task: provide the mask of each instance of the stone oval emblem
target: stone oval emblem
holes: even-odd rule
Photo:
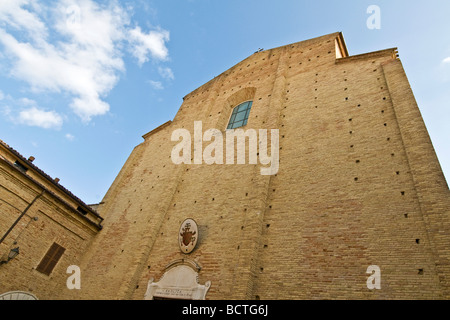
[[[179,237],[178,235],[180,249],[183,253],[187,254],[191,253],[194,249],[197,243],[198,237],[198,227],[196,222],[192,219],[186,219],[181,225],[179,232]]]

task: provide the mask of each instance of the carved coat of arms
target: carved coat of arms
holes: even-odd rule
[[[186,219],[182,224],[180,228],[179,235],[179,242],[180,248],[183,253],[191,253],[194,249],[196,245],[198,237],[198,229],[197,225],[195,221],[191,219]]]

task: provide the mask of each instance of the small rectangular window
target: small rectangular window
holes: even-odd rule
[[[45,255],[36,269],[38,271],[46,275],[50,275],[66,249],[56,243],[53,243],[52,245]]]
[[[80,206],[77,208],[77,211],[84,215],[87,215],[88,212]]]

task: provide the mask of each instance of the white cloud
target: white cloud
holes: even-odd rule
[[[450,57],[448,57],[442,60],[444,61],[441,62],[446,63],[450,63]]]
[[[63,120],[60,115],[53,111],[47,111],[41,110],[35,107],[31,107],[30,109],[24,110],[19,113],[19,122],[26,125],[31,126],[35,126],[40,127],[46,129],[58,129],[63,125]]]
[[[0,89],[0,101],[4,99],[5,97],[2,91]]]
[[[44,23],[40,20],[36,14],[27,10],[21,7],[30,6],[39,12],[39,7],[37,6],[35,1],[29,0],[2,0],[0,3],[0,21],[2,25],[6,24],[17,30],[23,30],[27,32],[30,36],[34,36],[40,38],[44,37],[47,33],[47,29]]]
[[[149,60],[149,55],[157,59],[162,60],[166,60],[168,57],[168,50],[166,46],[166,42],[169,41],[170,36],[169,32],[165,30],[151,31],[148,33],[143,33],[140,27],[139,26],[129,31],[129,41],[132,46],[130,49],[131,53],[138,59],[138,63],[141,65]]]
[[[144,33],[137,27],[130,29],[130,14],[114,0],[102,5],[90,0],[59,0],[51,7],[43,6],[42,1],[20,0],[0,0],[0,42],[12,63],[10,75],[15,78],[26,82],[34,92],[68,93],[72,99],[70,106],[74,113],[87,123],[92,117],[106,114],[111,107],[103,100],[119,81],[120,74],[125,71],[124,56],[126,46],[138,60],[139,64],[149,61],[151,57],[158,60],[166,60],[169,54],[165,44],[169,39],[169,32],[161,30]],[[24,31],[18,35],[26,34],[30,37],[26,40],[13,35],[15,30]],[[58,41],[49,40],[49,34],[57,35]]]
[[[170,68],[166,67],[165,68],[161,67],[159,67],[158,70],[159,73],[164,79],[169,80],[174,80],[175,78],[173,72]]]
[[[67,133],[65,136],[66,139],[70,141],[74,141],[75,137],[76,136],[71,135],[73,134]]]
[[[163,90],[164,88],[161,82],[160,81],[156,81],[150,80],[148,82],[154,89],[159,90]]]

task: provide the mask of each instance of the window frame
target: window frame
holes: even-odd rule
[[[248,121],[250,117],[250,113],[253,106],[253,100],[249,99],[240,103],[233,107],[230,115],[227,122],[226,129],[227,130],[232,130],[244,127],[248,124]],[[232,118],[235,113],[234,112],[236,109],[237,108],[241,106],[246,103],[250,103],[250,106],[247,106],[246,112],[248,112],[248,114],[247,118],[244,116],[243,120],[241,120],[237,121],[238,122],[241,121],[245,122],[246,120],[246,123],[241,125],[242,126],[231,128],[229,128],[230,124]],[[233,124],[236,123],[236,121],[234,121],[233,120]],[[236,112],[236,116],[238,112]]]
[[[48,276],[51,274],[63,255],[66,250],[67,249],[63,247],[55,242],[54,242],[47,251],[44,256],[41,260],[39,264],[36,268],[37,271]]]

